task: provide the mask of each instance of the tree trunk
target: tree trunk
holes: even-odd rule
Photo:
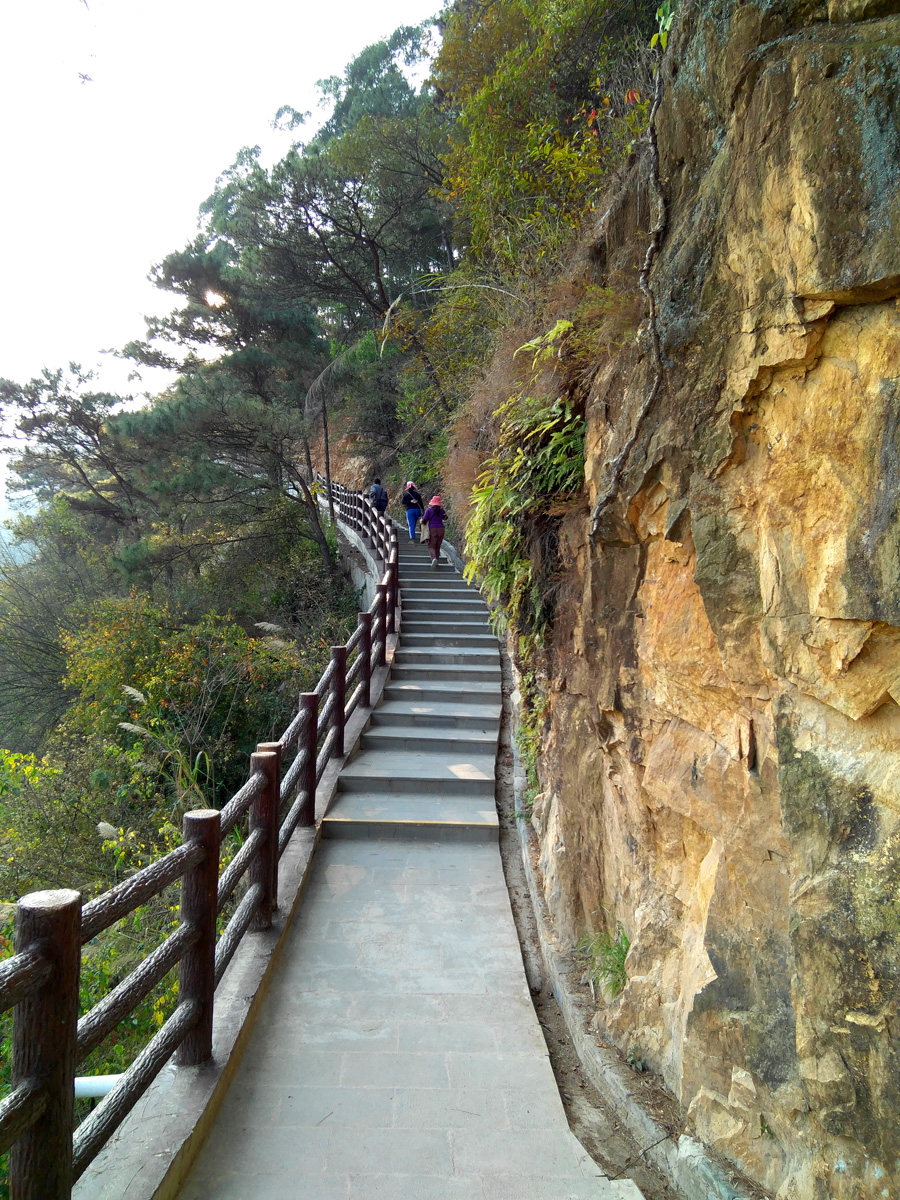
[[[322,405],[322,418],[325,464],[325,470],[329,515],[332,526],[336,528],[336,522],[332,492],[329,439],[327,415],[327,406],[323,398]]]

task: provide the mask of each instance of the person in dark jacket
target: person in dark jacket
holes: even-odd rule
[[[388,493],[381,483],[380,479],[376,477],[370,489],[369,496],[377,511],[384,513],[388,505]]]
[[[416,525],[422,513],[423,505],[422,498],[413,481],[408,481],[402,496],[402,501],[406,514],[409,530],[410,541],[415,541],[415,533]]]
[[[431,500],[422,517],[422,522],[429,527],[429,553],[431,557],[431,566],[434,570],[438,567],[440,547],[444,536],[444,530],[445,512],[441,504],[442,498],[440,494],[436,494]]]

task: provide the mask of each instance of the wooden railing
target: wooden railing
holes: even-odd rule
[[[337,518],[343,524],[357,533],[366,545],[370,547],[383,564],[391,597],[389,632],[394,633],[394,615],[399,586],[398,577],[398,557],[391,550],[397,546],[397,534],[392,522],[377,512],[368,497],[361,492],[354,491],[337,482],[331,481],[331,492]],[[321,494],[328,495],[326,478],[317,472],[315,482]]]
[[[370,707],[372,675],[385,663],[387,637],[394,630],[397,599],[397,536],[389,520],[376,512],[366,497],[340,488],[340,512],[354,515],[348,522],[372,545],[383,566],[373,601],[346,644],[332,647],[330,662],[313,692],[301,694],[298,712],[278,742],[261,743],[251,758],[249,778],[221,810],[190,811],[184,815],[182,845],[83,906],[80,893],[69,889],[31,893],[17,902],[14,955],[0,963],[0,1012],[14,1008],[12,1090],[0,1104],[0,1152],[10,1148],[9,1183],[12,1200],[68,1200],[73,1185],[175,1051],[177,1065],[201,1064],[211,1056],[215,990],[246,932],[269,929],[278,903],[278,865],[296,828],[315,824],[316,789],[331,758],[344,756],[345,723],[358,706]],[[181,884],[180,919],[174,932],[86,1014],[78,1019],[81,946],[179,880]],[[74,1080],[78,1066],[177,964],[179,971],[178,1006],[100,1104],[74,1131]],[[237,854],[220,873],[220,843],[246,815],[249,831]],[[246,875],[245,891],[217,941],[217,919]]]

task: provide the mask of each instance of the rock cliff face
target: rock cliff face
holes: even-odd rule
[[[683,12],[656,127],[668,228],[650,278],[657,302],[664,384],[641,417],[654,372],[648,351],[614,361],[596,378],[588,410],[587,485],[591,503],[610,488],[614,460],[639,425],[614,503],[604,510],[593,543],[584,511],[570,517],[564,538],[570,593],[559,612],[550,664],[552,713],[534,821],[541,835],[546,895],[558,922],[573,935],[602,925],[601,906],[619,916],[632,939],[626,988],[601,1017],[620,1047],[637,1046],[683,1102],[694,1130],[778,1196],[798,1200],[866,1200],[900,1195],[900,374],[900,20],[893,0],[760,3],[704,2]],[[642,185],[637,171],[598,235],[600,261],[635,252],[628,238]]]

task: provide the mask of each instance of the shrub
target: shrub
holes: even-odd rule
[[[624,988],[627,982],[625,963],[630,946],[630,942],[622,923],[617,920],[614,934],[604,931],[587,934],[579,940],[577,952],[582,961],[586,963],[588,976],[595,988],[609,1000],[614,999]]]
[[[566,334],[571,323],[561,321],[547,334],[521,348],[532,356],[531,378],[493,414],[499,427],[496,445],[474,487],[466,540],[469,561],[465,572],[470,580],[477,577],[488,599],[503,605],[495,620],[499,626],[511,626],[516,634],[541,634],[553,615],[554,593],[551,582],[556,561],[558,524],[562,506],[576,497],[583,483],[585,422],[568,399],[549,390],[553,377],[536,390],[548,358],[560,353],[555,344]]]

